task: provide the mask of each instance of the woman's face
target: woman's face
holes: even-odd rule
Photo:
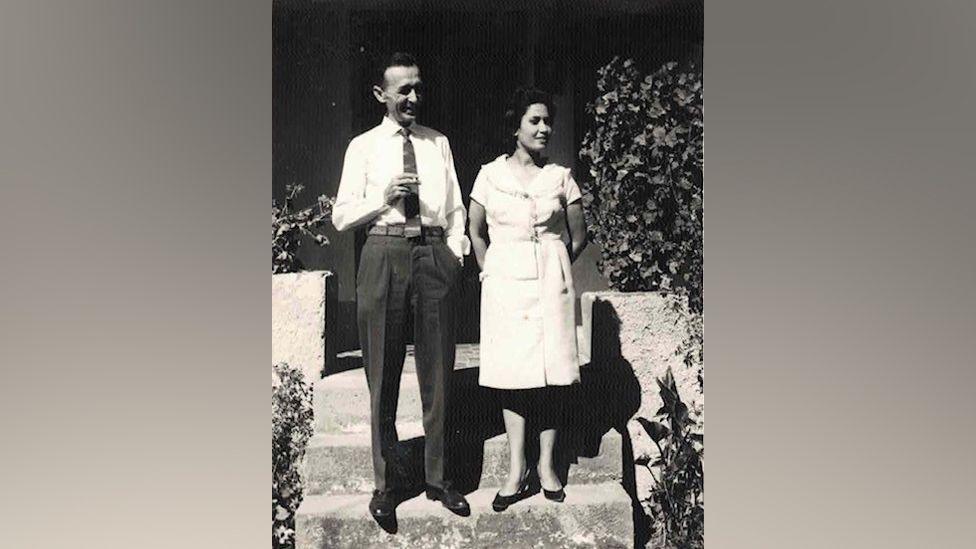
[[[529,152],[539,152],[544,150],[552,133],[551,120],[547,106],[537,102],[528,106],[521,119],[519,128],[515,134],[518,146]]]

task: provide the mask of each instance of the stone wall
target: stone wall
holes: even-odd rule
[[[596,367],[608,361],[624,361],[631,367],[641,387],[642,397],[636,416],[652,418],[661,405],[656,379],[664,376],[667,369],[671,368],[682,399],[693,410],[703,404],[704,397],[698,383],[698,368],[688,368],[678,353],[687,337],[689,313],[684,299],[676,295],[664,295],[654,292],[625,293],[608,291],[584,293],[581,299],[583,333],[591,335],[589,343],[583,342],[580,347],[587,347],[590,361]]]
[[[679,296],[650,292],[625,293],[609,291],[584,293],[581,298],[581,360],[590,362],[590,368],[611,368],[633,374],[640,391],[640,401],[629,408],[637,410],[627,423],[627,430],[632,443],[634,461],[653,460],[658,454],[657,448],[636,418],[653,420],[662,404],[656,380],[664,376],[670,366],[681,398],[688,407],[690,414],[702,428],[704,421],[704,395],[698,380],[702,364],[685,365],[683,349],[689,335],[689,323],[691,319],[686,300]],[[646,467],[638,466],[635,470],[637,497],[642,500],[648,496],[653,485],[653,478]],[[607,398],[619,398],[619,395],[607,395]]]
[[[329,324],[327,315],[332,273],[325,271],[308,271],[304,272],[272,275],[272,363],[285,362],[302,370],[309,384],[321,378],[328,365],[332,364],[334,357],[330,357],[326,334]]]

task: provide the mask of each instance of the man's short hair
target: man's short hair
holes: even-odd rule
[[[391,55],[381,60],[376,66],[376,70],[374,76],[374,83],[381,88],[385,88],[385,73],[388,68],[400,66],[407,67],[419,66],[414,55],[404,52],[396,52]]]

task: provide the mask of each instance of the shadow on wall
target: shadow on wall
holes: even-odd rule
[[[638,496],[634,464],[633,446],[626,424],[640,408],[642,389],[630,362],[622,356],[620,337],[620,319],[614,307],[608,301],[596,300],[592,306],[591,361],[586,371],[602,373],[602,380],[591,380],[588,389],[592,394],[588,400],[605,403],[604,413],[613,420],[613,427],[622,435],[623,449],[622,480],[625,491],[630,496],[635,530],[635,547],[643,547],[649,540],[648,536],[650,519],[644,512]],[[584,377],[584,388],[588,382]]]

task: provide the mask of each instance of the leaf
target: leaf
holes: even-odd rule
[[[647,433],[654,442],[658,443],[667,437],[670,433],[667,427],[656,421],[649,421],[644,426]]]
[[[688,408],[684,403],[679,400],[675,404],[675,408],[674,412],[677,420],[682,423],[686,423],[689,421]]]
[[[640,157],[630,153],[627,153],[623,159],[626,166],[630,167],[639,166],[643,163]]]

